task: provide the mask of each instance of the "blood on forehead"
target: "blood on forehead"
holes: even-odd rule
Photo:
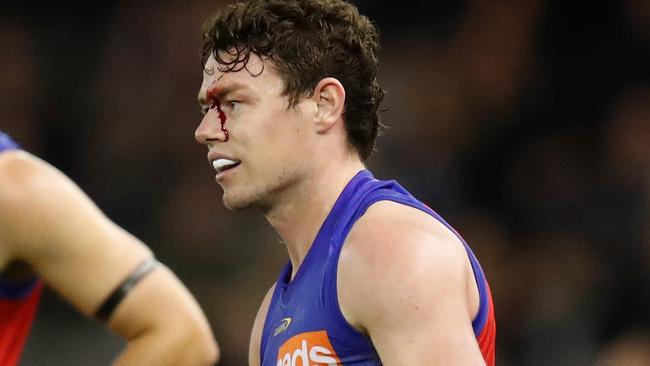
[[[213,86],[209,88],[208,89],[206,93],[207,101],[212,105],[219,101],[218,100],[219,96],[222,92],[224,87],[218,86]]]
[[[222,74],[217,79],[212,81],[208,87],[206,89],[206,97],[209,99],[214,98],[218,98],[219,94],[224,90],[223,86],[219,83],[223,78],[226,75]]]

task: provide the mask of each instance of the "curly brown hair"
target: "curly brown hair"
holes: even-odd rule
[[[349,142],[363,160],[367,159],[373,150],[376,137],[380,128],[379,109],[384,93],[377,81],[379,44],[378,30],[367,17],[361,15],[355,6],[342,0],[253,0],[229,5],[206,22],[203,28],[203,65],[212,54],[224,72],[238,71],[245,68],[251,53],[272,62],[285,84],[284,95],[289,97],[289,107],[295,106],[304,95],[312,95],[318,82],[326,77],[333,77],[339,80],[347,91],[344,112],[344,120]],[[221,57],[219,52],[225,52],[228,57]]]

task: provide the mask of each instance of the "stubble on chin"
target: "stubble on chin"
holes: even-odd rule
[[[246,193],[224,192],[222,201],[225,207],[231,211],[252,210],[263,210],[264,205],[261,198],[254,194]]]
[[[271,210],[277,202],[282,193],[295,184],[296,179],[282,170],[272,179],[267,179],[266,185],[259,187],[254,187],[250,185],[246,185],[238,187],[240,189],[228,190],[224,190],[223,199],[224,206],[228,209],[233,211],[246,210],[254,210],[259,211],[265,214]]]
[[[249,204],[241,199],[238,199],[227,193],[224,193],[222,200],[225,207],[231,211],[235,211],[244,210],[248,208]]]

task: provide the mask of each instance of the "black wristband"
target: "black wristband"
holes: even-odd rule
[[[152,257],[145,260],[138,265],[131,273],[110,295],[103,303],[95,313],[95,317],[104,322],[108,321],[108,320],[118,305],[124,298],[135,286],[140,280],[150,273],[160,264],[156,259]]]

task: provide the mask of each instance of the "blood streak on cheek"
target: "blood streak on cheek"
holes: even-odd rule
[[[225,137],[224,142],[227,142],[229,139],[229,133],[225,125],[226,125],[227,117],[221,108],[221,104],[219,98],[217,97],[220,91],[221,90],[214,90],[209,92],[208,96],[211,103],[211,108],[216,108],[217,112],[218,112],[221,125],[221,130],[224,134]]]

